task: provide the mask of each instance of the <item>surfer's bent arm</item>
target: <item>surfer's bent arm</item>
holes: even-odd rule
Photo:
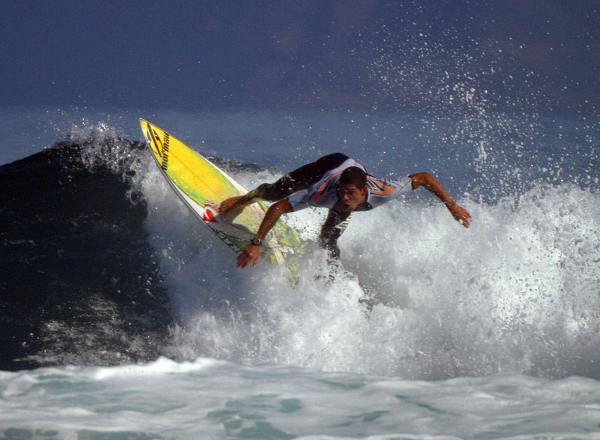
[[[426,172],[421,172],[409,176],[411,179],[413,190],[414,190],[422,186],[435,195],[444,203],[455,219],[461,223],[464,227],[468,228],[471,220],[471,215],[454,200],[448,193],[438,179],[431,174]]]
[[[321,246],[328,251],[329,257],[335,259],[339,258],[340,254],[340,250],[337,244],[338,239],[346,229],[350,216],[351,212],[341,212],[331,209],[329,212],[325,222],[322,227],[319,239]]]
[[[282,215],[293,211],[292,207],[286,198],[271,205],[267,211],[262,221],[256,236],[260,240],[264,240],[267,235]],[[237,262],[238,267],[243,268],[249,264],[256,265],[260,257],[260,245],[249,244],[243,252],[239,256]]]

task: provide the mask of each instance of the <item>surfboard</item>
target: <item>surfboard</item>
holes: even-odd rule
[[[219,212],[219,205],[224,199],[238,195],[246,194],[247,190],[230,176],[207,158],[164,130],[145,120],[139,119],[140,127],[155,162],[164,177],[175,193],[191,211],[198,222],[207,227],[234,252],[239,253],[244,250],[257,231],[267,209],[266,205],[260,202],[248,206],[234,218],[226,218]],[[303,243],[296,231],[280,219],[265,239],[263,257],[275,265],[284,264],[290,255],[301,249]]]

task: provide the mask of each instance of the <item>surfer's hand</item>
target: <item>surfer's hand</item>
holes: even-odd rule
[[[452,201],[452,202],[447,204],[447,207],[451,213],[454,218],[459,222],[466,228],[468,228],[470,224],[471,218],[471,214],[465,209],[456,203],[457,202]]]
[[[260,246],[252,244],[249,244],[243,252],[238,256],[237,263],[237,268],[243,268],[250,264],[254,266],[257,264],[260,258]]]

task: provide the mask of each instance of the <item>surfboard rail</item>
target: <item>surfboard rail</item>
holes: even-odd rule
[[[248,191],[224,171],[198,152],[194,150],[172,135],[154,124],[140,118],[139,121],[141,130],[158,168],[163,176],[177,195],[192,212],[197,219],[215,233],[217,237],[236,253],[243,251],[258,229],[267,207],[263,202],[250,205],[233,218],[224,218],[219,211],[219,205],[224,199],[244,194]],[[303,244],[297,232],[280,219],[277,224],[270,232],[265,240],[266,258],[269,262],[276,265],[283,264],[288,256],[298,250]]]

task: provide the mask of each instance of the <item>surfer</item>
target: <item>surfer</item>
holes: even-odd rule
[[[431,173],[421,172],[395,180],[382,180],[369,175],[361,164],[340,152],[324,156],[285,175],[272,184],[264,183],[245,195],[233,197],[223,201],[220,206],[220,212],[224,215],[234,212],[240,212],[245,206],[259,200],[264,200],[274,202],[267,211],[255,237],[237,259],[237,266],[241,268],[251,265],[256,265],[260,257],[260,248],[266,236],[281,215],[306,208],[310,206],[328,208],[329,213],[321,229],[319,242],[336,259],[340,253],[337,242],[347,225],[353,211],[368,211],[399,196],[422,186],[437,196],[446,206],[454,218],[462,224],[465,228],[469,227],[471,216],[467,210],[460,206],[452,199],[439,181]]]

